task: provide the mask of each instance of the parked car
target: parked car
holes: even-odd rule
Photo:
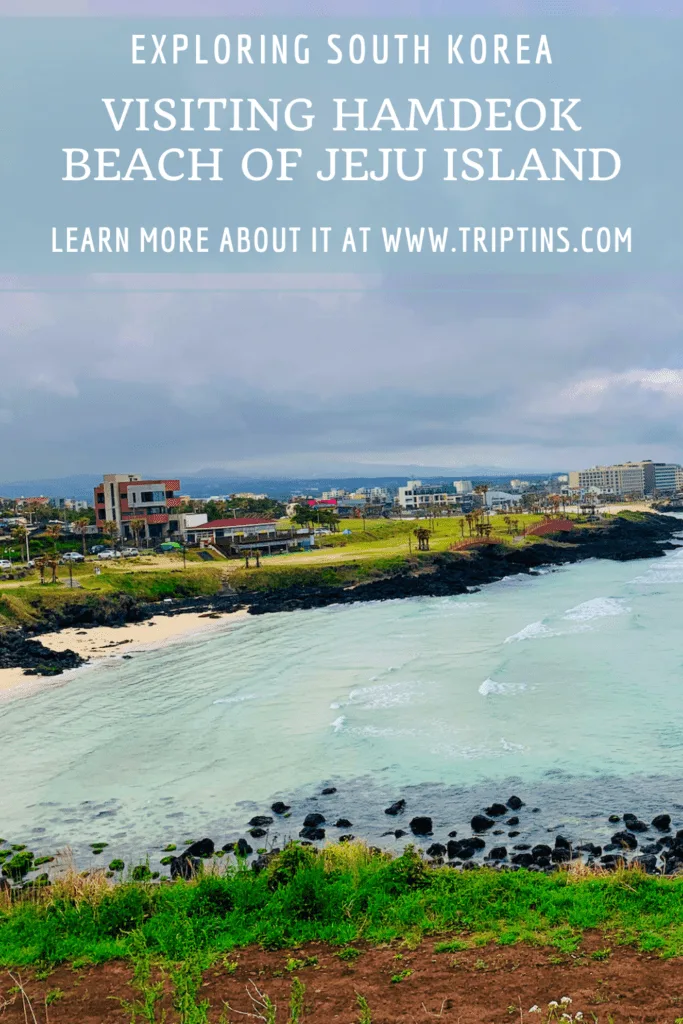
[[[12,569],[12,561],[4,559],[0,559],[0,570]]]
[[[136,548],[123,548],[121,551],[121,557],[139,557],[139,550]]]
[[[121,557],[121,553],[110,549],[106,549],[108,550],[100,551],[97,555],[97,559],[113,559]]]
[[[81,553],[77,552],[67,552],[63,554],[62,559],[63,562],[79,562],[84,561],[84,557]]]
[[[103,551],[110,550],[106,545],[102,545],[98,544],[99,545],[93,545],[90,549],[91,554],[98,554]]]

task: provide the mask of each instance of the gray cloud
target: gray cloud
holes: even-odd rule
[[[547,469],[604,459],[683,456],[681,430],[683,302],[674,285],[610,280],[579,284],[574,280],[462,282],[459,290],[434,280],[425,291],[404,282],[281,278],[278,291],[258,279],[191,279],[202,290],[187,290],[188,279],[165,278],[84,281],[99,292],[6,292],[0,295],[0,479],[134,467],[179,472],[210,466],[283,473],[335,470],[357,463],[448,465],[482,463]]]

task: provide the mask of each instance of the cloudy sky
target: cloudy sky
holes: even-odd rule
[[[301,278],[92,277],[37,282],[22,278],[0,280],[0,481],[93,472],[182,473],[213,466],[249,473],[353,473],[411,465],[443,467],[477,464],[542,471],[631,458],[683,459],[683,296],[679,281],[639,277],[430,279],[428,291],[404,279],[339,277]],[[0,0],[0,13],[170,13],[184,8],[167,0]],[[632,1],[500,0],[488,8],[506,13],[612,13],[638,10]],[[289,13],[307,8],[284,0],[232,3],[192,0],[193,13]],[[391,2],[394,13],[451,12],[454,2]],[[359,0],[355,9],[369,11],[367,0]],[[672,5],[661,3],[659,11],[675,13]]]

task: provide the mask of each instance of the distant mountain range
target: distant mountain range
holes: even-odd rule
[[[284,497],[297,492],[313,494],[338,487],[352,490],[358,487],[385,487],[394,488],[405,483],[407,479],[420,479],[426,483],[463,478],[492,483],[509,481],[511,477],[520,476],[526,479],[545,479],[548,475],[519,470],[506,470],[500,467],[474,465],[456,468],[371,466],[366,471],[353,474],[268,477],[235,474],[219,469],[205,469],[197,472],[181,474],[181,492],[200,498],[237,492],[265,493],[273,497]],[[7,482],[0,482],[0,496],[10,498],[39,495],[91,500],[94,486],[101,482],[101,475],[80,474],[70,476]],[[151,474],[152,479],[158,478],[159,474]]]

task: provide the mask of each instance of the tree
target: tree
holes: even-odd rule
[[[420,528],[413,530],[414,534],[418,541],[418,550],[429,551],[430,530],[425,528]]]
[[[57,539],[61,536],[62,526],[58,523],[51,523],[45,530],[45,535],[53,541],[53,550],[56,554],[57,546]]]
[[[49,565],[50,559],[46,556],[39,556],[35,561],[35,565],[39,572],[41,585],[45,583],[45,572]]]
[[[82,551],[84,558],[87,552],[86,549],[86,540],[87,530],[90,525],[90,520],[86,517],[81,517],[72,522],[77,531],[81,535],[82,543]]]
[[[25,525],[17,525],[12,531],[12,538],[18,545],[23,554],[24,559],[28,562],[30,558],[28,539],[28,531]]]
[[[134,517],[127,522],[133,534],[136,546],[139,546],[140,540],[140,535],[145,531],[146,521],[143,517]]]
[[[59,559],[56,553],[46,557],[47,567],[50,568],[52,576],[51,581],[53,584],[58,582],[58,575]]]
[[[117,522],[113,521],[105,521],[102,525],[102,533],[113,542],[114,538],[119,536],[119,528]]]
[[[314,512],[309,505],[300,503],[295,506],[294,513],[290,516],[291,521],[301,526],[309,526],[312,524]]]
[[[489,487],[487,484],[481,484],[474,487],[474,492],[482,497],[483,508],[488,510],[488,507],[486,503],[486,497]]]

